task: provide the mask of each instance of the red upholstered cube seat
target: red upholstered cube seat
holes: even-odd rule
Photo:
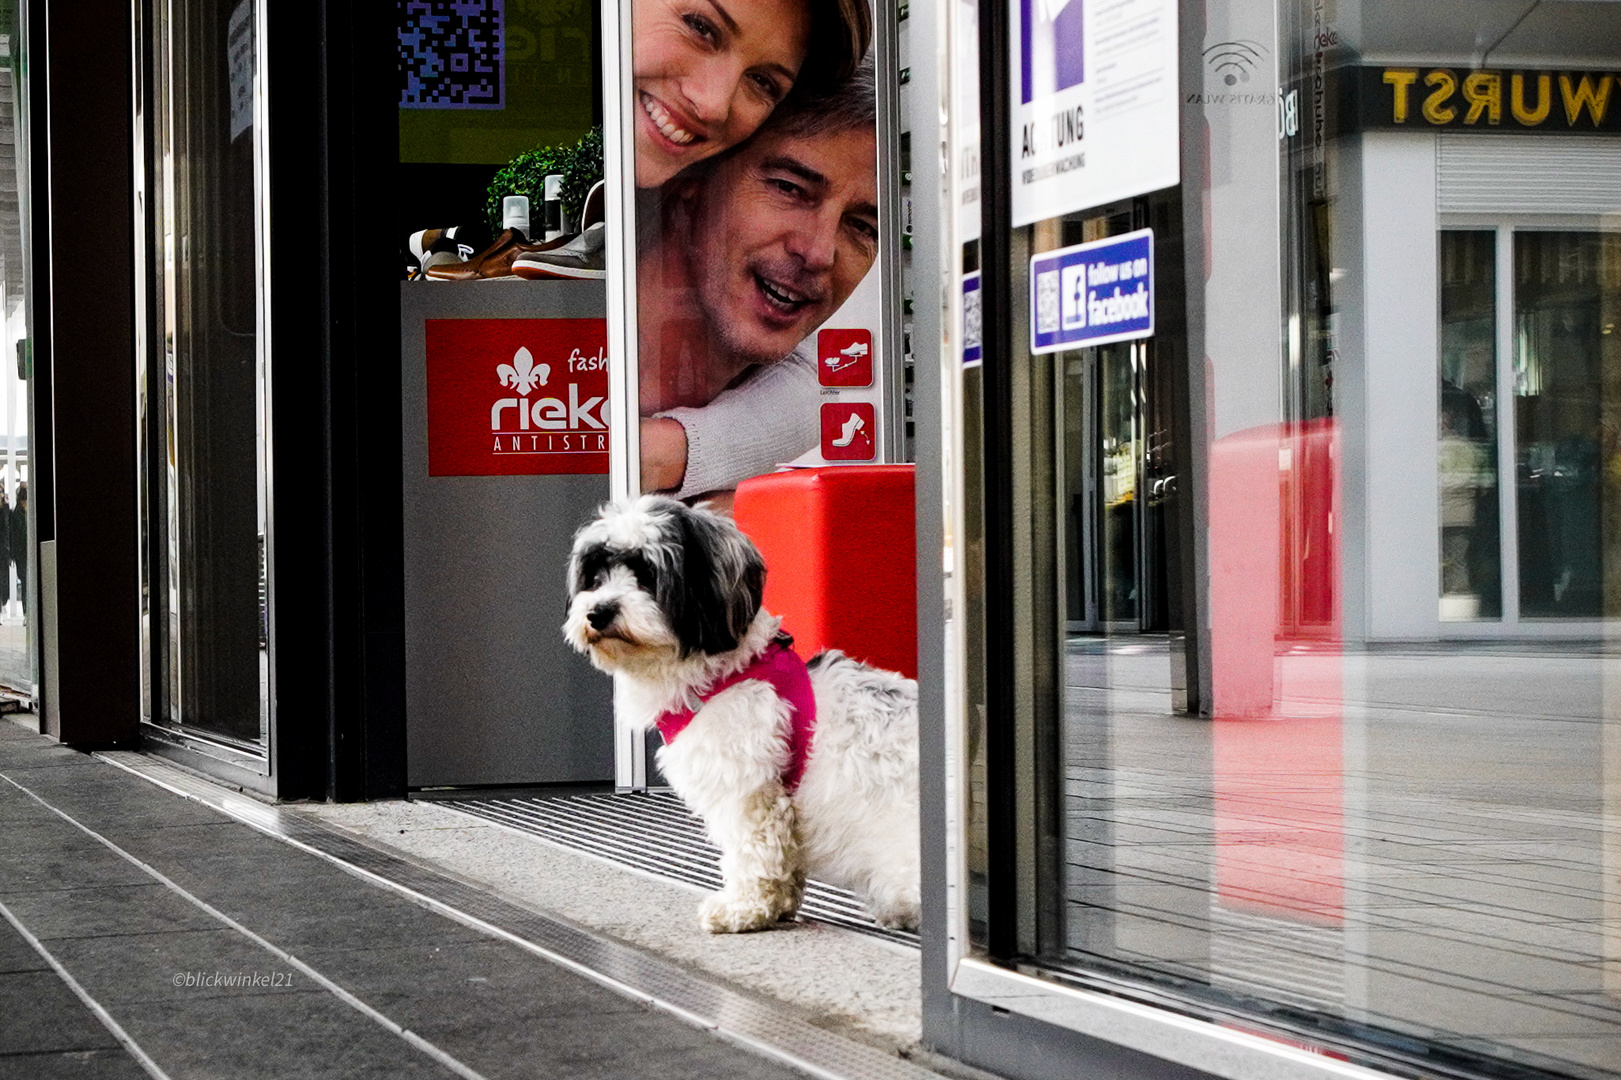
[[[737,488],[733,510],[737,524],[759,547],[767,567],[764,603],[768,610],[782,618],[803,658],[833,647],[865,662],[915,678],[917,654],[914,473],[912,465],[830,466],[787,471],[749,479]]]

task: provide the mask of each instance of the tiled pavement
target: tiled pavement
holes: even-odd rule
[[[0,722],[0,1064],[0,1079],[180,1077],[490,1077],[638,1077],[773,1080],[802,1074],[446,915],[112,766]]]

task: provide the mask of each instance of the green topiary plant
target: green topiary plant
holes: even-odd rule
[[[513,195],[523,195],[529,198],[533,214],[538,215],[544,198],[544,182],[547,175],[562,171],[567,148],[543,146],[524,152],[513,159],[495,174],[487,188],[486,213],[492,232],[499,232],[502,226],[503,198]]]
[[[604,163],[603,132],[601,127],[594,127],[583,136],[572,150],[569,161],[563,172],[560,200],[568,214],[577,221],[589,189],[604,177]]]
[[[544,182],[547,175],[557,173],[563,176],[561,201],[567,213],[577,219],[589,188],[603,177],[603,153],[601,127],[592,129],[573,146],[543,146],[520,154],[496,173],[487,188],[486,213],[493,232],[501,229],[503,199],[510,195],[523,195],[529,197],[532,214],[539,215],[544,198]]]

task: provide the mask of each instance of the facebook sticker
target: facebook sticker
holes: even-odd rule
[[[1153,232],[1144,230],[1039,254],[1031,258],[1031,351],[1038,354],[1148,337],[1153,335]]]

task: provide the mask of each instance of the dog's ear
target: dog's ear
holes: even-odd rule
[[[681,645],[683,657],[698,652],[713,655],[735,650],[761,606],[765,568],[755,546],[729,522],[709,513],[684,507],[673,515],[681,549],[680,568],[668,567],[659,572],[656,597]]]

